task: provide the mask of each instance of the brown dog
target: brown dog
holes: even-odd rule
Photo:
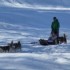
[[[64,36],[58,38],[59,40],[60,45],[62,43],[67,43],[66,35],[64,33]]]

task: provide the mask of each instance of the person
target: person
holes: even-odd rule
[[[57,44],[56,39],[57,41],[57,37],[54,33],[52,34],[51,35],[48,39],[48,44]]]
[[[51,26],[52,32],[51,30],[51,35],[52,33],[56,34],[57,37],[59,37],[59,31],[60,25],[58,19],[55,17],[53,17],[53,21]]]
[[[51,27],[52,31],[51,32],[52,35],[54,33],[57,37],[57,42],[59,45],[59,38],[58,40],[59,36],[59,31],[60,25],[58,19],[55,17],[53,17],[53,21]]]

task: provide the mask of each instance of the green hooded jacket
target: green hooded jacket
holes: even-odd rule
[[[60,26],[58,20],[57,19],[53,21],[51,26],[52,30],[58,31],[56,30],[58,30]]]

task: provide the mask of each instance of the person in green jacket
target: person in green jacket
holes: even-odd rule
[[[55,17],[53,17],[53,21],[51,26],[52,32],[51,30],[51,34],[54,33],[58,38],[59,36],[59,31],[60,25],[58,19]]]
[[[52,32],[51,30],[51,35],[54,34],[58,37],[57,38],[56,40],[58,45],[59,43],[59,31],[60,25],[58,19],[55,17],[53,17],[53,21],[51,26]]]

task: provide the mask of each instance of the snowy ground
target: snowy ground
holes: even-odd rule
[[[8,52],[4,53],[5,52],[0,53],[0,68],[1,70],[5,69],[10,70],[10,69],[15,70],[70,70],[70,40],[68,40],[68,43],[67,44],[53,45],[47,46],[43,46],[38,43],[34,44],[29,44],[32,42],[39,42],[37,41],[41,38],[47,39],[48,38],[50,33],[50,29],[44,29],[30,28],[31,27],[27,28],[21,27],[23,28],[16,30],[18,29],[15,29],[13,30],[13,26],[11,27],[11,24],[10,25],[8,24],[7,24],[5,28],[4,26],[3,29],[0,29],[0,39],[1,37],[0,44],[3,45],[4,45],[13,40],[15,42],[19,40],[21,41],[22,47],[21,51],[19,50],[15,51],[17,52],[13,51],[14,52],[10,51],[8,54]],[[61,34],[60,34],[61,36],[64,32],[66,33],[66,29],[63,29]],[[10,26],[11,29],[12,28],[12,30],[8,30],[7,28],[6,27]],[[68,36],[69,38],[69,33],[68,35],[69,31],[68,33],[67,31],[68,37],[66,38],[69,39]],[[19,25],[18,27],[20,27]],[[25,31],[26,29],[26,33]],[[15,38],[14,36],[15,34]]]
[[[20,41],[22,45],[21,51],[19,50],[9,50],[11,51],[4,53],[0,48],[0,70],[18,70],[70,70],[70,18],[70,1],[62,0],[53,0],[53,2],[50,0],[0,0],[0,45],[7,45],[7,43],[9,43],[13,40],[15,42]],[[67,44],[52,45],[48,46],[43,46],[38,43],[34,44],[31,44],[31,42],[38,42],[38,40],[42,38],[43,39],[48,39],[49,35],[50,37],[51,27],[50,29],[53,16],[56,16],[59,20],[61,25],[60,30],[60,36],[61,36],[65,33],[67,36]]]
[[[1,70],[5,69],[10,70],[10,69],[17,70],[70,70],[70,54],[68,53],[59,53],[49,54],[45,53],[47,54],[43,54],[29,53],[8,53],[10,54],[6,53],[4,54],[0,54],[0,69],[3,69]]]

